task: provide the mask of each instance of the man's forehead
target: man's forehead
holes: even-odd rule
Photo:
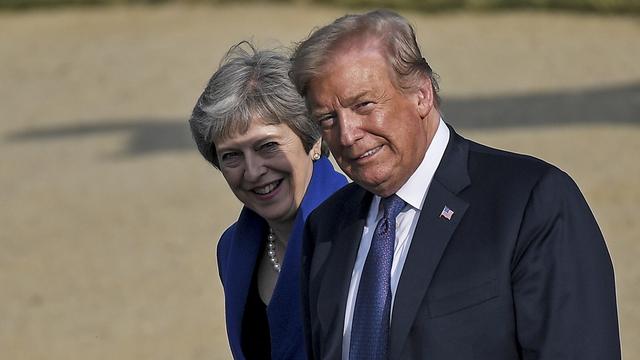
[[[373,49],[367,49],[363,51],[357,51],[353,49],[352,50],[333,56],[331,62],[326,63],[315,77],[311,79],[308,87],[307,98],[309,105],[314,105],[315,101],[328,96],[336,96],[342,98],[348,98],[357,97],[372,91],[372,87],[374,83],[379,85],[382,81],[384,84],[391,76],[391,68],[383,55]]]
[[[364,88],[356,88],[346,89],[346,91],[336,92],[326,92],[320,95],[325,96],[324,98],[311,96],[307,98],[307,105],[313,116],[331,109],[336,105],[345,106],[349,106],[358,101],[373,94],[373,90],[367,87]]]
[[[336,67],[337,65],[354,63],[366,58],[380,57],[382,59],[386,59],[384,50],[379,41],[375,41],[357,42],[355,39],[348,42],[340,43],[329,50],[321,64],[320,67],[322,69],[316,77],[323,77],[331,74],[331,69]]]
[[[354,101],[373,92],[372,84],[372,80],[376,77],[374,69],[349,64],[341,69],[333,69],[330,75],[325,76],[321,76],[311,81],[307,95],[307,103],[311,109],[316,109],[324,107],[330,107],[339,103],[342,105],[349,105]]]
[[[382,53],[384,46],[383,39],[376,35],[356,33],[342,38],[334,43],[329,50],[329,56],[335,54],[346,53],[352,51],[358,52],[360,53],[370,51],[378,52]]]

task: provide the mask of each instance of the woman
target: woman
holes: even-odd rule
[[[289,59],[273,51],[257,51],[250,43],[242,42],[231,49],[201,95],[190,119],[191,129],[199,150],[205,158],[221,171],[233,193],[244,205],[237,222],[224,232],[218,244],[217,252],[219,273],[224,287],[227,331],[234,359],[305,359],[299,292],[299,279],[302,232],[304,222],[309,213],[326,198],[346,183],[345,177],[335,172],[322,149],[319,130],[309,118],[304,102],[288,78]]]

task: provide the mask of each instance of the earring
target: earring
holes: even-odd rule
[[[318,154],[317,152],[313,154],[312,159],[314,161],[315,161],[319,160],[321,156],[319,152]]]

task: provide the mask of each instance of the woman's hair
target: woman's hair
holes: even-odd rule
[[[423,57],[417,42],[413,28],[405,18],[390,10],[377,10],[366,13],[355,15],[346,15],[312,33],[308,38],[299,44],[292,57],[293,63],[291,74],[292,80],[300,93],[305,97],[310,82],[325,71],[324,65],[332,57],[343,42],[350,40],[362,41],[375,40],[380,41],[388,63],[393,70],[393,81],[398,89],[411,91],[415,89],[424,77],[430,79],[434,97],[434,104],[439,107],[440,101],[437,76]]]
[[[254,119],[259,119],[266,124],[286,124],[299,137],[307,154],[321,137],[320,131],[316,124],[310,120],[304,100],[296,90],[288,75],[291,68],[290,59],[274,50],[258,50],[249,42],[243,41],[231,47],[223,59],[219,68],[213,75],[196,103],[189,121],[193,137],[201,154],[218,169],[220,168],[214,141],[247,131]]]

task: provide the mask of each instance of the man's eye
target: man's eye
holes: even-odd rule
[[[326,129],[330,128],[333,125],[334,121],[334,116],[325,116],[318,118],[318,120],[317,121],[321,128]]]
[[[371,107],[372,104],[373,106],[373,102],[369,101],[362,101],[356,105],[356,108],[361,110],[365,110]]]

